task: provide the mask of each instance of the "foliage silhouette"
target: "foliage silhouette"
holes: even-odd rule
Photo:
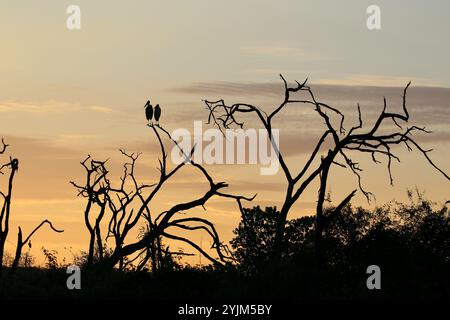
[[[239,269],[250,275],[287,284],[292,281],[298,283],[298,289],[305,292],[308,297],[317,295],[323,297],[326,290],[332,295],[337,290],[348,288],[359,298],[366,297],[370,291],[365,288],[366,267],[374,264],[380,266],[384,285],[381,296],[404,298],[411,296],[420,297],[448,297],[450,293],[450,277],[447,272],[450,268],[450,213],[445,205],[434,210],[432,201],[424,199],[420,194],[415,198],[411,197],[408,204],[393,203],[371,210],[347,205],[325,230],[323,240],[323,252],[326,264],[320,269],[316,268],[314,263],[315,249],[315,215],[289,220],[286,226],[287,245],[283,249],[281,263],[278,259],[275,265],[267,255],[274,243],[276,217],[278,213],[275,208],[262,209],[258,207],[246,210],[239,226],[235,231],[235,237],[231,242],[235,251]],[[299,282],[299,279],[314,279],[313,283]],[[325,211],[333,211],[334,207],[328,207]],[[346,291],[346,298],[351,294]]]
[[[236,249],[237,264],[233,267],[217,268],[213,265],[200,267],[182,265],[157,272],[139,272],[135,270],[103,272],[96,270],[84,270],[83,275],[83,290],[68,291],[65,286],[66,272],[58,262],[50,269],[18,269],[15,276],[0,287],[0,298],[24,298],[95,299],[101,298],[152,299],[156,301],[174,299],[185,301],[186,297],[203,301],[226,299],[284,299],[288,300],[311,299],[417,299],[450,298],[450,277],[448,273],[450,265],[449,247],[450,217],[448,208],[437,206],[422,198],[406,204],[393,203],[370,210],[358,207],[346,206],[324,235],[324,247],[327,264],[320,269],[315,268],[314,215],[291,220],[286,228],[291,231],[290,245],[284,248],[283,259],[274,263],[267,259],[267,244],[273,244],[275,208],[262,209],[257,207],[245,211],[248,215],[237,229],[233,245]],[[373,264],[380,266],[382,273],[382,290],[368,290],[366,286],[366,267]],[[259,257],[257,248],[263,250]]]

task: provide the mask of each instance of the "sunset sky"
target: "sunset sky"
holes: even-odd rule
[[[340,108],[347,115],[346,122],[349,126],[356,121],[356,104],[360,102],[364,118],[370,123],[381,109],[384,95],[388,98],[389,110],[400,111],[402,90],[408,81],[412,81],[408,102],[412,123],[429,128],[434,133],[417,138],[425,147],[434,149],[430,156],[446,173],[450,172],[450,128],[450,64],[449,19],[450,5],[449,1],[346,1],[344,6],[335,1],[271,1],[265,0],[231,1],[82,1],[2,1],[0,8],[0,134],[11,147],[2,158],[3,163],[11,155],[19,158],[20,166],[15,185],[8,250],[15,244],[18,224],[27,232],[47,217],[66,232],[56,235],[44,230],[34,238],[32,252],[39,262],[42,256],[39,248],[55,249],[70,259],[70,253],[87,249],[87,235],[83,223],[83,201],[68,182],[82,180],[81,160],[88,154],[99,159],[109,158],[113,174],[117,179],[123,159],[117,149],[144,152],[138,164],[138,177],[147,184],[158,177],[158,155],[154,137],[146,124],[143,107],[147,98],[163,107],[161,123],[169,132],[181,127],[192,131],[194,121],[208,119],[202,100],[224,98],[230,103],[239,102],[255,103],[268,112],[281,102],[283,91],[280,73],[291,82],[308,78],[319,100]],[[372,164],[369,158],[357,157],[364,169],[363,184],[378,197],[372,207],[396,199],[405,201],[407,188],[419,187],[432,200],[442,203],[449,199],[448,180],[431,168],[421,154],[400,148],[396,151],[403,161],[393,165],[394,186],[390,186],[385,165]],[[323,131],[324,125],[311,108],[304,106],[291,106],[274,121],[274,127],[280,129],[281,148],[291,167],[299,169]],[[228,181],[232,192],[248,195],[258,194],[252,205],[281,205],[285,186],[281,172],[275,176],[261,176],[257,165],[217,165],[208,167],[216,181]],[[152,210],[163,211],[175,203],[201,194],[205,185],[200,175],[188,167],[152,205]],[[224,240],[230,240],[240,217],[234,202],[217,199],[207,205],[207,212],[198,213],[215,222]],[[357,186],[356,177],[336,167],[332,172],[330,190],[333,200],[338,201]],[[292,217],[313,213],[317,188],[315,183],[295,207]],[[382,30],[371,31],[366,28],[366,7],[375,3],[381,7]],[[71,3],[81,7],[81,30],[68,30],[66,9]],[[358,194],[353,204],[368,206],[362,195]],[[191,239],[207,242],[206,237],[196,233]],[[250,118],[246,127],[259,127]],[[6,176],[0,176],[2,189]]]

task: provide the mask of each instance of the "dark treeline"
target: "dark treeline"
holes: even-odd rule
[[[87,271],[83,273],[82,290],[68,291],[65,285],[67,275],[64,268],[54,265],[45,269],[27,268],[18,269],[16,276],[2,286],[1,298],[93,298],[190,299],[234,299],[245,298],[268,299],[364,299],[368,298],[393,299],[419,298],[425,299],[450,297],[450,250],[450,215],[446,206],[438,207],[419,195],[406,204],[394,203],[371,210],[347,205],[331,223],[323,234],[322,265],[318,265],[314,234],[315,216],[306,216],[286,222],[286,240],[283,245],[282,258],[275,259],[272,254],[275,243],[277,209],[272,207],[263,209],[259,207],[245,208],[240,225],[234,230],[235,236],[231,242],[235,255],[235,264],[224,267],[183,265],[174,257],[168,258],[158,271]],[[369,276],[366,272],[368,265],[378,265],[381,270],[381,290],[367,290],[366,281]],[[332,212],[333,208],[329,206],[325,212]]]
[[[347,205],[335,219],[328,225],[323,234],[322,265],[318,265],[314,236],[315,216],[306,216],[286,222],[286,239],[283,246],[282,260],[271,261],[271,249],[275,244],[274,238],[276,225],[277,209],[272,207],[245,209],[245,213],[232,241],[239,264],[238,269],[247,274],[275,284],[283,295],[308,298],[317,297],[343,298],[348,297],[363,298],[375,295],[380,297],[399,298],[413,297],[418,298],[449,297],[450,291],[450,215],[447,207],[433,208],[433,204],[418,194],[414,202],[412,195],[408,204],[394,203],[371,210]],[[378,265],[381,270],[381,290],[367,290],[366,280],[369,276],[366,271],[369,265]],[[331,212],[335,208],[329,207],[325,212]],[[286,293],[281,288],[285,286],[289,288]]]

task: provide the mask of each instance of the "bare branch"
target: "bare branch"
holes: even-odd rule
[[[2,145],[2,146],[0,150],[0,154],[3,154],[6,150],[9,145],[5,143],[3,137],[1,141]]]
[[[48,224],[51,229],[55,232],[60,233],[64,232],[64,230],[60,230],[55,228],[52,223],[52,222],[46,219],[47,220],[44,220],[33,230],[23,242],[24,245],[29,241],[34,234],[35,233],[45,224]]]
[[[357,178],[358,188],[365,196],[369,202],[375,196],[363,188],[361,174],[362,170],[357,162],[352,161],[347,151],[369,154],[374,164],[380,164],[379,156],[386,157],[389,182],[393,184],[392,164],[393,160],[400,162],[399,157],[393,153],[393,146],[404,144],[409,151],[414,147],[424,155],[430,165],[443,175],[448,180],[449,176],[433,162],[429,156],[431,150],[427,150],[420,146],[412,136],[413,132],[430,133],[426,129],[414,126],[404,129],[400,123],[409,121],[409,114],[406,102],[407,91],[411,83],[407,84],[403,91],[402,102],[402,113],[389,112],[386,98],[383,98],[383,108],[372,127],[364,131],[364,126],[360,105],[357,103],[358,123],[347,131],[344,127],[345,116],[339,109],[318,101],[315,96],[311,87],[306,85],[307,79],[302,83],[297,82],[292,88],[281,74],[280,76],[284,86],[284,99],[269,115],[263,113],[259,107],[241,103],[227,106],[223,100],[219,100],[213,103],[205,101],[209,112],[208,123],[214,122],[216,126],[226,129],[233,124],[242,127],[243,123],[238,120],[238,113],[255,113],[271,139],[272,119],[288,105],[297,104],[311,105],[325,124],[325,131],[319,140],[306,163],[297,175],[292,176],[290,170],[283,159],[282,152],[276,148],[281,167],[287,179],[287,186],[284,201],[277,224],[276,246],[281,249],[281,241],[283,237],[286,219],[291,208],[313,181],[320,178],[320,197],[324,197],[330,166],[335,165],[344,168],[348,168]],[[331,135],[334,143],[324,156],[319,154],[329,135]],[[392,124],[399,130],[389,133],[379,134],[384,130],[388,120],[392,120]],[[307,92],[307,99],[292,98],[292,94],[298,92]],[[319,201],[317,209],[318,216],[323,212],[323,201]],[[336,156],[342,156],[346,164],[337,161]],[[334,127],[335,117],[339,124]],[[238,201],[241,212],[243,206]],[[317,162],[319,162],[312,170],[311,167]],[[353,191],[348,200],[354,196]]]
[[[189,244],[190,245],[204,256],[214,264],[214,265],[223,266],[223,263],[220,262],[212,257],[207,253],[199,246],[190,240],[189,239],[178,236],[173,235],[166,232],[162,232],[162,235],[170,239],[181,241]]]

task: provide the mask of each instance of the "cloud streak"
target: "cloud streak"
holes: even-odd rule
[[[330,56],[323,53],[305,49],[301,47],[283,46],[245,46],[240,49],[243,54],[268,56],[281,58],[292,57],[304,60],[315,61],[331,60],[332,58]]]
[[[45,114],[50,114],[48,113],[57,114],[79,112],[110,113],[114,111],[113,109],[105,106],[94,105],[90,106],[82,106],[79,104],[70,103],[62,101],[51,100],[43,102],[39,102],[19,101],[9,99],[11,100],[6,100],[0,101],[0,113],[18,113]]]
[[[363,113],[369,120],[380,113],[384,96],[388,101],[388,109],[401,111],[401,97],[404,86],[408,82],[406,78],[395,81],[396,86],[373,86],[333,84],[311,84],[317,98],[321,101],[340,108],[347,115],[349,123],[356,115],[356,104],[360,102]],[[174,88],[170,91],[192,95],[197,95],[210,99],[225,98],[227,103],[246,102],[240,99],[245,98],[251,103],[277,106],[283,98],[284,90],[283,85],[280,81],[263,83],[251,82],[227,82],[195,83],[182,87]],[[407,99],[408,107],[415,122],[427,125],[448,124],[450,120],[450,88],[417,86],[413,84],[408,92]],[[299,112],[302,113],[302,120],[312,114],[303,114],[307,108],[302,106],[289,106],[278,120],[285,122],[292,120],[298,121]],[[307,125],[309,121],[303,121]]]

